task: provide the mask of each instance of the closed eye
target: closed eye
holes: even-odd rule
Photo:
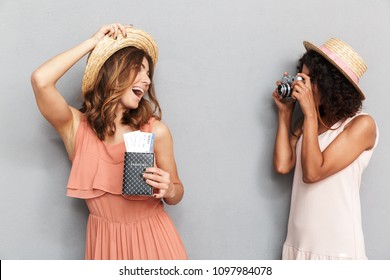
[[[144,64],[141,64],[141,68],[140,71],[143,70],[145,70],[147,75],[148,75],[149,78],[150,76],[150,72],[149,71]]]

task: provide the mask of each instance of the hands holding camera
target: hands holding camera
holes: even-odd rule
[[[273,93],[273,98],[277,106],[279,111],[283,111],[287,112],[293,110],[295,103],[291,101],[298,101],[301,107],[303,114],[309,116],[316,116],[317,111],[316,108],[316,101],[319,102],[319,96],[313,92],[312,84],[309,75],[303,73],[299,73],[295,76],[290,76],[286,71],[283,76],[281,80],[276,82],[277,86]]]

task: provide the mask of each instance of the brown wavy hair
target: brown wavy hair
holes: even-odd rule
[[[358,92],[355,88],[341,72],[327,60],[322,56],[313,50],[309,50],[300,58],[297,67],[297,71],[301,72],[304,64],[309,70],[309,74],[312,84],[317,85],[317,90],[320,97],[320,102],[317,109],[319,113],[319,118],[322,123],[329,128],[332,125],[355,115],[362,108],[362,101]],[[326,123],[322,122],[325,118]]]
[[[84,93],[84,102],[80,110],[85,116],[88,122],[100,140],[104,140],[106,136],[110,136],[114,135],[116,129],[114,121],[116,117],[115,113],[120,99],[126,90],[134,81],[138,72],[141,68],[143,58],[147,58],[149,65],[149,77],[151,81],[148,92],[140,101],[138,108],[125,111],[122,117],[122,123],[130,126],[135,129],[139,129],[149,121],[153,117],[159,120],[161,119],[161,109],[155,93],[153,81],[154,67],[153,62],[149,55],[140,49],[133,47],[126,47],[113,54],[103,65],[91,90]]]

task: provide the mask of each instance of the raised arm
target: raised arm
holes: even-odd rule
[[[80,44],[48,60],[34,71],[31,77],[31,81],[37,104],[41,113],[57,131],[63,140],[67,149],[69,156],[72,156],[75,136],[81,115],[79,111],[69,106],[56,87],[57,81],[77,62],[85,55],[90,52],[105,35],[116,37],[119,31],[125,34],[124,28],[119,24],[103,26],[100,30],[91,37]]]
[[[318,138],[318,118],[314,103],[314,98],[309,75],[301,74],[307,83],[299,82],[294,86],[294,96],[300,103],[304,117],[302,141],[302,150],[301,154],[302,160],[302,165],[303,181],[307,183],[313,183],[319,181],[332,175],[346,167],[354,161],[361,153],[374,147],[376,139],[376,125],[374,121],[370,116],[366,115],[357,116],[345,126],[344,130],[332,142],[323,152],[320,149]]]
[[[274,167],[277,172],[281,174],[287,174],[294,168],[296,160],[296,154],[295,150],[298,137],[294,135],[290,132],[292,131],[291,127],[293,111],[295,104],[291,101],[283,101],[277,93],[275,88],[275,90],[273,93],[273,98],[278,109],[278,124],[276,137],[275,141],[273,162],[274,160]],[[297,130],[296,135],[299,134]]]

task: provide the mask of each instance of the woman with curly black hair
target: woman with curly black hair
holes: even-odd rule
[[[274,154],[274,167],[278,173],[285,174],[295,168],[289,218],[287,237],[283,247],[282,259],[366,259],[364,239],[361,220],[360,198],[359,194],[362,172],[368,164],[378,140],[378,132],[376,124],[372,117],[360,111],[365,96],[357,84],[367,68],[362,58],[347,44],[341,40],[332,38],[319,48],[308,42],[303,42],[307,51],[298,62],[299,76],[304,79],[292,81],[291,98],[282,98],[277,87],[272,95],[278,109],[278,126]],[[301,107],[303,118],[296,127],[292,128],[293,111],[297,102]]]

